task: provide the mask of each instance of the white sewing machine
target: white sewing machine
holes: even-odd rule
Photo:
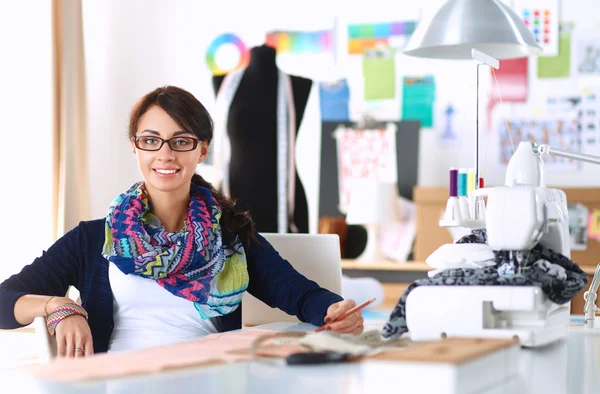
[[[447,336],[504,338],[518,337],[522,346],[533,347],[547,344],[566,336],[570,317],[570,303],[558,305],[548,300],[539,287],[509,286],[419,286],[410,293],[406,302],[406,316],[409,332],[413,340],[429,340]],[[563,191],[544,187],[542,154],[551,154],[600,164],[600,157],[553,149],[545,145],[538,146],[522,141],[507,167],[505,186],[480,189],[473,191],[475,201],[487,195],[487,205],[484,212],[475,212],[476,218],[466,221],[470,228],[487,228],[488,244],[492,250],[525,251],[540,243],[570,258],[567,200]],[[586,298],[595,300],[595,292]],[[447,219],[440,222],[447,225]],[[591,313],[593,326],[593,308]],[[591,315],[586,309],[586,316]]]

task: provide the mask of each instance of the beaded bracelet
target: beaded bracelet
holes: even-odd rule
[[[88,314],[86,310],[78,304],[72,303],[68,303],[60,306],[56,308],[48,315],[47,320],[47,328],[50,335],[54,336],[57,325],[64,319],[70,316],[75,315],[79,315],[83,316],[88,320]]]

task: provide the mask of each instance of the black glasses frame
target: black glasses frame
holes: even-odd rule
[[[146,151],[159,151],[166,142],[172,151],[179,152],[187,152],[195,150],[198,146],[199,140],[195,138],[186,136],[184,137],[181,136],[173,137],[167,140],[161,138],[156,136],[149,136],[135,136],[134,141],[135,145],[138,149]],[[149,149],[143,148],[139,146],[139,138],[151,138],[156,139],[161,141],[161,144],[155,149]],[[181,147],[174,148],[171,142],[176,139],[181,139],[179,138],[184,138],[188,139],[193,140],[193,144],[191,148],[182,150]]]

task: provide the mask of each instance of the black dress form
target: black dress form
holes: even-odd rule
[[[251,58],[230,105],[227,123],[227,131],[231,147],[231,156],[229,166],[229,185],[231,197],[235,199],[239,208],[250,210],[258,232],[278,232],[277,163],[277,105],[278,71],[276,63],[276,52],[274,48],[264,45],[251,49]],[[312,80],[290,75],[295,108],[296,134],[301,123],[312,85]],[[303,186],[295,172],[294,222],[299,232],[308,233],[308,206]],[[215,76],[212,83],[216,94],[225,76]]]

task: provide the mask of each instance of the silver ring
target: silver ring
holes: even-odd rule
[[[82,347],[75,347],[74,350],[76,352],[84,352],[84,348]]]

